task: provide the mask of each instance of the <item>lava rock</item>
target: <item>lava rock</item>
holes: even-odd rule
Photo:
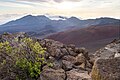
[[[92,80],[120,80],[120,56],[119,58],[109,59],[99,59],[95,61],[91,74],[92,78]]]
[[[45,69],[41,72],[40,77],[38,80],[65,80],[66,75],[65,77],[65,71],[62,69],[55,70],[51,68],[47,68],[49,69]]]
[[[87,71],[80,70],[76,69],[71,70],[66,72],[67,76],[67,80],[91,80],[91,78],[88,74]]]

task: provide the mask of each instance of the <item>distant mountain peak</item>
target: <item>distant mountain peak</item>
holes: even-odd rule
[[[68,18],[67,20],[71,22],[79,22],[81,20],[79,18],[75,17],[71,16],[73,17]]]
[[[19,19],[21,19],[30,18],[28,19],[32,18],[30,19],[37,18],[35,19],[39,18],[46,19],[50,19],[44,15],[32,16],[34,15],[27,15]]]
[[[26,16],[33,17],[33,15],[29,14],[30,15],[26,15]]]
[[[88,20],[90,19],[84,20],[80,20],[82,19],[73,16],[69,18],[68,18],[64,16],[59,16],[43,15],[37,15],[39,16],[31,15],[27,15],[23,17],[9,22],[2,25],[0,25],[1,29],[0,27],[0,33],[5,32],[20,32],[20,31],[24,32],[22,31],[27,32],[32,32],[41,33],[41,35],[45,35],[49,33],[47,32],[58,32],[63,31],[68,29],[79,28],[87,27],[93,25],[103,25],[107,24],[111,25],[118,24],[119,20],[118,19],[106,18],[99,18]]]
[[[18,21],[19,20],[28,20],[35,19],[35,16],[31,15],[28,15],[24,16],[21,18],[16,20]]]
[[[73,16],[68,19],[75,20],[81,20],[78,18]]]
[[[37,15],[39,16],[34,16],[40,19],[42,19],[45,20],[43,19],[47,20],[51,20],[51,19],[44,15]]]
[[[27,17],[31,18],[29,17],[35,17],[32,15],[27,15],[21,18],[29,18]]]

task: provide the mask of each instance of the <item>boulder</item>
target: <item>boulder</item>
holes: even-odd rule
[[[65,60],[71,62],[72,64],[76,63],[76,58],[75,57],[70,55],[65,55],[67,56],[62,57],[62,60]]]
[[[61,69],[62,67],[62,62],[60,61],[55,60],[54,62],[50,62],[53,64],[52,68],[55,69]]]
[[[40,77],[38,80],[65,80],[66,76],[65,75],[65,71],[62,69],[55,70],[51,68],[46,68],[48,69],[45,69],[41,72]]]
[[[89,76],[87,71],[86,71],[75,69],[71,70],[66,72],[67,76],[67,80],[91,80],[91,77]]]
[[[86,61],[87,61],[82,53],[80,54],[76,57],[76,61],[75,65],[78,66],[82,67],[83,68],[87,67],[86,66]]]
[[[117,57],[120,57],[120,40],[116,40],[114,41],[113,41],[109,44],[107,45],[103,48],[97,51],[96,51],[94,55],[96,59],[99,58],[105,59],[109,59]]]
[[[62,60],[62,68],[66,71],[71,70],[73,67],[73,65],[70,61]]]
[[[120,56],[119,58],[107,59],[99,59],[95,61],[91,74],[92,78],[92,80],[120,80]]]
[[[75,51],[77,53],[84,53],[85,52],[85,48],[77,48],[76,46]]]
[[[67,47],[74,49],[75,49],[75,45],[73,44],[69,44]]]
[[[82,53],[80,54],[76,57],[77,62],[81,63],[85,63],[86,61],[85,57]]]
[[[43,40],[39,40],[40,44],[47,49],[47,53],[48,52],[50,56],[54,57],[55,59],[59,59],[65,55],[68,54],[66,49],[64,48],[64,44],[60,43],[60,42],[49,39],[45,39]]]
[[[66,48],[61,48],[61,52],[67,55],[69,55],[69,53]]]
[[[70,55],[75,57],[76,55],[77,57],[78,53],[76,53],[73,51],[69,49],[70,50],[68,50]]]

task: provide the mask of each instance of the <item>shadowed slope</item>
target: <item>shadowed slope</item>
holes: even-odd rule
[[[85,28],[72,30],[70,31],[66,31],[55,34],[48,37],[47,38],[53,39],[59,41],[60,41],[66,44],[74,44],[79,47],[83,47],[83,46],[89,49],[91,50],[89,51],[94,51],[99,48],[104,46],[104,45],[108,43],[115,38],[118,38],[120,33],[119,26],[120,28],[119,24],[113,24],[111,25],[103,25],[99,26],[101,25],[96,26],[92,26]]]

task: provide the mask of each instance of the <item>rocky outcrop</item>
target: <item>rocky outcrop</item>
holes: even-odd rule
[[[59,69],[55,70],[51,68],[46,68],[48,69],[44,69],[40,75],[40,78],[37,80],[65,80],[66,77],[65,72],[63,69]]]
[[[76,48],[75,45],[69,44],[71,45],[65,45],[57,41],[52,40],[48,39],[44,39],[42,40],[38,39],[38,40],[43,47],[45,47],[47,52],[48,52],[49,56],[46,60],[51,62],[53,63],[53,67],[52,65],[51,69],[47,69],[47,72],[46,69],[43,69],[43,71],[40,76],[41,80],[45,80],[45,78],[48,78],[48,80],[84,80],[89,79],[89,80],[91,79],[89,74],[88,74],[91,69],[92,69],[92,65],[89,60],[91,59],[88,57],[88,53],[86,49],[84,48]],[[59,72],[59,70],[61,70],[64,72]],[[62,75],[64,74],[64,76],[60,76]],[[51,75],[53,76],[48,76]],[[57,77],[58,76],[60,77]]]
[[[42,40],[39,40],[39,42],[40,42],[42,46],[46,48],[48,53],[49,53],[49,58],[46,60],[51,60],[51,57],[53,59],[54,57],[54,62],[56,59],[59,63],[63,63],[65,65],[67,63],[68,63],[67,66],[70,62],[72,65],[76,65],[77,66],[82,64],[82,63],[86,65],[87,65],[87,61],[89,63],[90,58],[88,56],[88,51],[87,53],[86,49],[82,48],[75,48],[75,46],[73,45],[65,45],[57,41],[46,39]],[[84,69],[86,67],[85,65]]]
[[[120,80],[120,56],[119,58],[109,59],[98,59],[94,64],[91,74],[93,80]]]
[[[95,58],[109,59],[111,58],[120,57],[120,40],[115,40],[113,41],[109,44],[103,48],[97,51],[96,52],[94,56],[95,56]]]
[[[91,80],[91,77],[89,76],[87,71],[82,70],[78,69],[80,70],[76,69],[74,69],[66,72],[67,76],[67,80]]]
[[[47,63],[42,65],[41,66],[41,72],[39,76],[32,80],[119,80],[120,78],[120,51],[119,47],[120,43],[120,40],[115,40],[106,46],[106,47],[99,50],[93,55],[89,55],[88,51],[84,48],[79,48],[72,44],[68,45],[66,45],[57,41],[56,41],[49,39],[42,39],[30,38],[34,41],[37,41],[42,47],[45,51],[44,60],[47,62]],[[12,63],[14,64],[14,57],[8,57],[10,56],[3,53],[0,53],[0,65],[6,62],[4,62],[4,59],[8,60],[6,65],[7,67],[3,67],[0,66],[0,79],[9,80],[14,80],[16,76],[13,74],[18,72],[21,73],[21,71],[17,71],[13,72],[11,71],[14,70],[14,65],[10,65]],[[8,41],[10,44],[10,45],[15,47],[18,48],[22,45],[24,45],[21,41],[22,37],[23,38],[29,37],[25,34],[27,33],[19,33],[13,34],[5,33],[7,34],[0,35],[0,42],[4,42]],[[31,53],[33,54],[30,49],[27,49],[26,47],[23,47],[23,49],[25,48],[26,51],[28,50],[29,51],[28,54]],[[10,71],[11,74],[7,74],[7,70],[6,68],[8,67]],[[26,73],[22,73],[23,76]],[[52,63],[48,65],[47,64],[48,63]],[[20,54],[19,51],[18,53]],[[7,66],[11,66],[9,67]],[[28,80],[30,80],[29,78]],[[8,48],[9,50],[9,47]]]
[[[113,41],[109,44],[103,48],[97,51],[96,52],[94,56],[94,59],[95,61],[92,69],[91,76],[93,80],[120,80],[120,40],[115,40]]]
[[[90,72],[92,68],[91,66],[92,64],[90,62],[90,58],[89,58],[87,50],[84,48],[76,48],[75,45],[65,45],[57,41],[56,41],[49,39],[40,39],[32,38],[32,40],[39,42],[41,45],[46,51],[44,57],[46,62],[51,63],[50,67],[49,65],[42,65],[41,70],[41,74],[39,76],[38,80],[75,80],[90,79],[90,77],[88,73]],[[8,33],[1,35],[0,39],[2,43],[3,42],[7,41],[11,43],[11,46],[16,46],[16,48],[19,44],[19,47],[22,43],[24,45],[20,40],[26,37],[29,37],[25,34],[27,33],[21,33],[11,34]],[[1,78],[2,76],[3,74],[6,79],[7,77],[6,75],[6,78],[3,72],[1,72],[1,73],[0,79],[4,79],[2,78]],[[4,56],[0,56],[1,60],[3,57]],[[9,78],[9,79],[13,79],[11,78]],[[86,76],[83,76],[84,75]],[[14,79],[14,76],[13,78]]]

